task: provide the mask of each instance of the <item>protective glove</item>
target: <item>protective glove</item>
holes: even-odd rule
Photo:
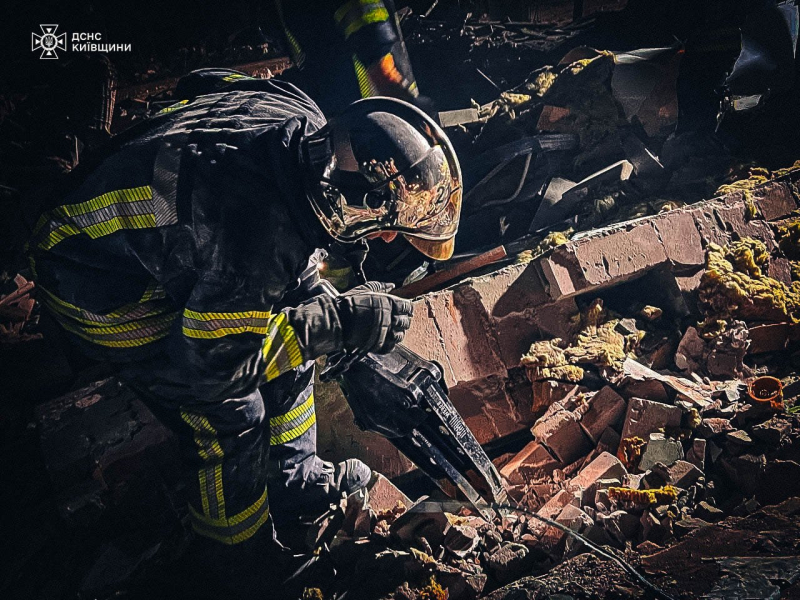
[[[403,339],[406,331],[410,326],[413,309],[411,301],[387,294],[394,287],[392,283],[368,282],[349,291],[337,298],[338,311],[341,323],[343,346],[349,351],[388,353]]]

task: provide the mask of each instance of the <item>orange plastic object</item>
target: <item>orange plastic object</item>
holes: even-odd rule
[[[783,410],[783,400],[782,383],[779,379],[769,376],[763,376],[757,378],[750,383],[748,389],[748,395],[753,402],[762,405],[768,405],[775,410]]]

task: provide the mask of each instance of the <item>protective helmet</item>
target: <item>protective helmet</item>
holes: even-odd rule
[[[337,241],[354,242],[372,233],[390,231],[402,232],[410,243],[431,259],[442,260],[451,258],[460,215],[462,187],[460,167],[451,143],[439,126],[422,111],[408,103],[393,98],[373,97],[354,102],[339,116],[303,141],[303,159],[309,175],[307,194],[315,213],[328,233]]]

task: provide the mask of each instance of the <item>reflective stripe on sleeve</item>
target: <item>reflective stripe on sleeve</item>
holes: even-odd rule
[[[298,438],[311,428],[316,421],[314,397],[313,392],[306,401],[291,410],[285,414],[270,418],[270,445],[276,445],[283,444]]]
[[[41,250],[50,250],[64,240],[83,233],[94,240],[121,230],[147,229],[177,223],[177,215],[173,207],[167,207],[153,198],[152,189],[150,185],[111,191],[86,201],[57,207],[42,216],[34,230],[35,243]]]
[[[339,8],[334,14],[334,19],[344,35],[346,39],[368,24],[386,22],[389,18],[389,13],[382,1],[378,0],[351,0]]]
[[[219,312],[198,312],[186,308],[183,312],[183,334],[188,337],[203,339],[213,339],[243,333],[254,333],[263,335],[267,333],[270,322],[273,317],[269,311]]]
[[[161,287],[153,281],[146,289],[140,301],[128,304],[106,314],[97,314],[60,299],[54,294],[42,286],[38,288],[43,294],[40,298],[63,328],[88,342],[109,348],[130,348],[145,345],[166,337],[169,333],[173,322],[178,315]]]
[[[266,366],[266,381],[271,381],[282,374],[298,367],[304,362],[295,331],[289,323],[285,313],[280,313],[271,319],[262,349],[262,353]]]

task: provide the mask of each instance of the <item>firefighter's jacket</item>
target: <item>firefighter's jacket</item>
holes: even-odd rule
[[[313,216],[306,204],[299,160],[299,139],[325,125],[324,117],[311,100],[291,84],[231,74],[230,85],[220,91],[178,103],[117,140],[106,156],[83,175],[73,174],[67,190],[42,214],[28,245],[41,298],[62,325],[90,354],[106,360],[128,362],[147,361],[152,371],[151,392],[182,406],[244,396],[266,382],[332,349],[330,340],[342,337],[332,300],[311,318],[301,307],[273,310],[296,280],[322,238],[312,231]],[[323,329],[326,342],[320,343],[318,333]]]

